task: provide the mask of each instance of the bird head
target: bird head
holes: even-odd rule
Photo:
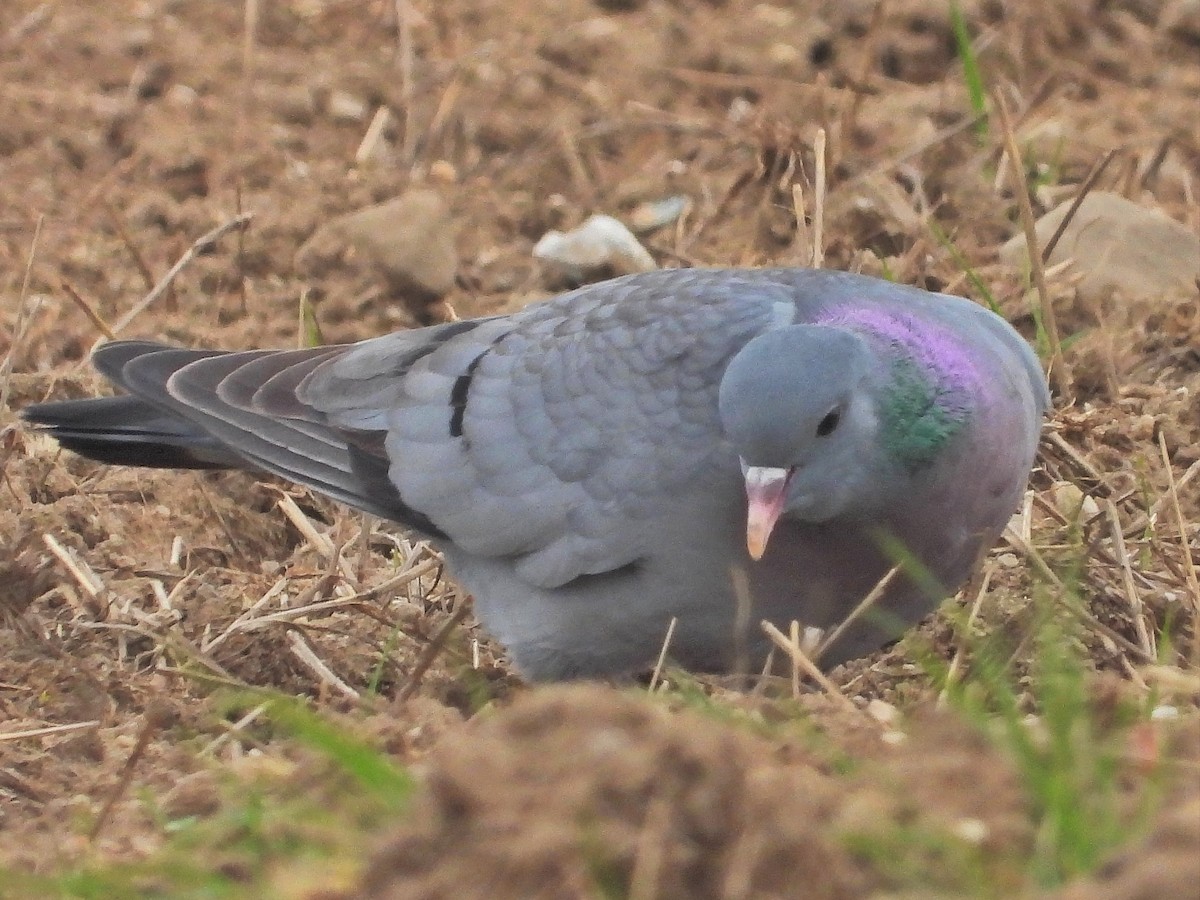
[[[847,329],[821,325],[791,325],[758,335],[732,358],[720,383],[718,403],[723,428],[741,462],[748,502],[747,547],[753,559],[761,558],[776,522],[781,518],[817,523],[868,507],[871,502],[872,476],[884,463],[879,445],[879,419],[871,388],[878,365],[864,339]]]

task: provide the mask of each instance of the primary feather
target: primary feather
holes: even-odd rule
[[[826,270],[690,270],[649,272],[586,287],[513,314],[404,331],[355,344],[304,350],[227,353],[173,349],[146,342],[113,342],[95,352],[95,365],[129,395],[31,406],[23,414],[76,452],[110,463],[162,467],[242,467],[270,472],[424,533],[443,551],[452,571],[475,596],[479,618],[509,649],[518,668],[535,680],[613,674],[642,668],[654,659],[673,616],[678,621],[669,653],[686,666],[710,670],[759,661],[767,648],[755,623],[762,618],[828,628],[839,621],[892,565],[898,541],[945,589],[934,593],[899,578],[872,615],[850,627],[822,661],[826,664],[862,654],[895,636],[963,582],[980,550],[994,542],[1025,487],[1048,397],[1037,359],[1008,323],[969,301]],[[780,473],[770,540],[760,562],[750,562],[745,545],[749,471]],[[754,609],[739,612],[730,571],[745,568]]]

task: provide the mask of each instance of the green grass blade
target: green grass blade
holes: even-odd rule
[[[950,17],[957,53],[963,68],[963,75],[973,113],[979,118],[975,127],[976,134],[981,138],[985,137],[988,131],[986,100],[986,92],[981,72],[965,19],[957,2],[950,2]]]

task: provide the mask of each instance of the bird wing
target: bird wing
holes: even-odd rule
[[[104,460],[146,465],[239,465],[278,474],[360,509],[408,524],[471,555],[512,557],[517,577],[545,589],[627,566],[653,550],[654,525],[670,512],[674,495],[704,487],[701,478],[729,455],[717,415],[716,390],[728,359],[755,334],[795,316],[795,288],[766,274],[691,270],[663,272],[589,286],[508,316],[478,319],[401,332],[351,345],[284,351],[221,352],[175,349],[144,342],[115,342],[96,351],[96,366],[133,396],[108,399],[63,421],[48,403],[26,413],[55,433],[103,444]],[[132,445],[122,419],[135,421],[154,451]]]
[[[420,512],[460,550],[475,555],[512,557],[517,576],[544,589],[630,565],[646,554],[655,521],[678,493],[691,486],[727,451],[717,417],[716,390],[729,357],[751,337],[770,325],[786,289],[759,279],[746,280],[699,270],[611,282],[579,290],[509,317],[480,321],[413,359],[406,332],[364,342],[313,370],[291,393],[340,428],[381,430],[391,483],[406,506]]]

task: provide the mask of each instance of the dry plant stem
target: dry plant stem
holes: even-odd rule
[[[468,611],[468,603],[461,602],[447,621],[426,647],[417,661],[405,685],[396,695],[398,700],[405,701],[411,698],[417,690],[424,676],[443,649],[451,633],[466,618]]]
[[[23,277],[19,300],[18,315],[8,352],[0,366],[0,410],[7,409],[12,369],[16,352],[23,340],[31,318],[27,305],[32,269],[38,248],[45,215],[39,215],[36,223]]]
[[[1156,663],[1155,657],[1146,654],[1144,650],[1098,619],[1087,609],[1071,606],[1070,611],[1095,631],[1100,633],[1127,652],[1135,656],[1143,663]],[[1030,563],[1038,573],[1060,592],[1065,591],[1066,587],[1033,546],[1025,541],[1010,528],[1006,528],[1003,534],[1004,540]],[[1033,633],[1025,636],[1017,650],[1011,655],[1015,658],[1021,654]]]
[[[1150,189],[1157,178],[1159,172],[1174,141],[1172,135],[1167,135],[1159,142],[1154,154],[1144,170],[1139,182],[1139,187],[1144,190]]]
[[[329,537],[318,531],[311,521],[298,506],[290,495],[281,491],[278,505],[288,519],[323,558],[330,562],[347,582],[357,585],[353,563],[341,553],[341,548],[335,546]],[[347,587],[342,590],[354,590]]]
[[[824,257],[824,218],[826,202],[827,175],[826,168],[826,153],[827,145],[825,128],[819,128],[816,133],[814,144],[815,165],[813,231],[812,242],[812,268],[818,269],[823,267]]]
[[[333,557],[335,550],[333,543],[328,537],[317,530],[311,521],[298,506],[289,494],[280,492],[280,498],[277,505],[287,518],[313,548],[322,556],[328,560]]]
[[[1169,491],[1155,501],[1148,515],[1130,525],[1126,530],[1126,535],[1139,533],[1148,525],[1156,524],[1164,505],[1173,499]],[[1167,472],[1168,477],[1174,484],[1175,500],[1177,504],[1177,494],[1181,491],[1200,474],[1200,460],[1194,461],[1179,479],[1175,481],[1172,470],[1168,467]]]
[[[677,617],[673,616],[670,621],[647,689],[648,693],[653,693],[657,688],[677,623]]]
[[[465,87],[465,79],[462,72],[456,72],[444,91],[428,127],[426,131],[426,142],[427,148],[433,148],[441,138],[451,114],[457,106]]]
[[[1049,443],[1062,452],[1075,467],[1084,475],[1095,482],[1099,490],[1106,495],[1111,494],[1111,489],[1104,480],[1104,476],[1099,469],[1070,444],[1056,431],[1046,431],[1043,436],[1043,440]]]
[[[1043,264],[1047,263],[1056,246],[1084,200],[1118,152],[1116,149],[1112,149],[1094,166],[1082,183],[1064,217],[1041,252],[1041,257]]]
[[[963,630],[969,635],[973,625],[977,619],[982,602],[990,587],[990,583],[995,573],[995,565],[987,564],[984,569],[980,585],[973,602]],[[961,667],[966,648],[964,642],[959,642],[946,674],[945,685],[939,695],[937,701],[939,707],[944,705],[948,698],[949,690],[958,679],[958,673]]]
[[[271,624],[291,622],[304,617],[335,612],[343,609],[363,607],[366,598],[382,592],[382,587],[350,596],[307,603],[305,597],[326,591],[335,580],[333,576],[326,574],[296,599],[301,605],[258,616],[250,615],[275,593],[274,587],[249,610],[233,622],[226,631],[216,637],[205,649],[210,649],[226,639],[232,634],[257,630]],[[431,560],[419,568],[398,578],[390,580],[389,585],[411,581],[431,572],[441,564],[437,560]]]
[[[1146,625],[1145,609],[1134,582],[1133,572],[1123,534],[1118,511],[1113,501],[1107,500],[1105,506],[1110,525],[1110,531],[1114,549],[1121,571],[1126,598],[1130,606],[1135,632],[1142,650],[1149,656],[1153,658],[1157,656],[1156,649]]]
[[[227,520],[212,498],[199,473],[194,473],[193,483],[211,511],[236,554],[244,559],[247,555],[244,548],[229,525]]]
[[[763,619],[761,627],[771,641],[789,656],[794,666],[800,669],[817,684],[841,707],[857,714],[859,710],[820,670],[804,652],[798,640],[794,642],[769,621]]]
[[[0,743],[10,741],[56,735],[85,730],[97,729],[101,724],[99,720],[57,725],[20,731],[0,733]]]
[[[225,729],[223,733],[211,741],[203,748],[200,755],[205,756],[211,756],[224,744],[236,736],[242,738],[245,734],[245,729],[260,717],[269,707],[269,703],[262,703],[251,710],[235,722],[229,723],[222,720],[219,724]]]
[[[580,151],[577,141],[565,122],[560,122],[555,130],[555,136],[572,181],[573,186],[584,197],[593,199],[596,195],[596,189]]]
[[[243,213],[209,231],[197,239],[146,296],[123,316],[112,328],[113,334],[119,334],[137,317],[165,294],[181,271],[199,254],[215,243],[228,232],[245,226],[253,217],[253,213]]]
[[[107,604],[102,603],[105,587],[99,578],[86,562],[78,557],[49,533],[43,533],[43,542],[50,551],[64,566],[94,604],[93,608],[87,610],[88,614],[103,619]]]
[[[791,686],[793,699],[798,699],[801,694],[801,687],[800,668],[793,664],[791,675]],[[794,620],[790,623],[789,632],[789,640],[792,645],[798,647],[802,646],[800,633],[799,622]]]
[[[1070,401],[1072,386],[1071,373],[1063,356],[1055,312],[1047,290],[1044,268],[1038,246],[1034,217],[1025,182],[1023,164],[1007,105],[1002,94],[997,90],[993,95],[1001,125],[1008,159],[1014,181],[1014,188],[1027,245],[1027,249],[1036,291],[1038,295],[1043,323],[1050,343],[1051,359],[1051,375],[1056,387],[1065,400]]]
[[[413,45],[410,0],[395,0],[394,6],[397,23],[398,54],[401,79],[401,95],[404,106],[403,127],[402,162],[407,165],[413,164],[415,158],[416,132],[414,108],[415,86],[415,59]]]
[[[900,570],[900,566],[896,565],[889,570],[863,599],[834,629],[820,644],[812,656],[817,662],[823,655],[840,637],[850,625],[854,622],[866,611],[874,606],[882,596]]]
[[[736,564],[730,568],[731,584],[735,599],[735,613],[733,643],[733,672],[735,680],[744,678],[749,675],[749,652],[748,648],[753,602],[747,573],[742,565]]]
[[[168,714],[152,705],[143,716],[143,722],[134,746],[120,772],[117,783],[105,802],[88,834],[88,842],[94,842],[102,831],[115,805],[127,790],[132,779],[136,766],[143,756],[153,735],[164,726]]]
[[[101,206],[106,216],[116,231],[118,236],[129,253],[135,265],[145,284],[146,290],[151,290],[156,282],[148,263],[126,228],[124,223],[115,209],[106,201],[101,201]]]
[[[1200,664],[1200,578],[1191,550],[1186,524],[1179,500],[1179,489],[1183,483],[1183,478],[1177,484],[1173,473],[1164,434],[1160,431],[1158,436],[1160,453],[1168,481],[1167,496],[1170,500],[1184,560],[1184,566],[1188,589],[1191,595],[1192,615],[1192,636],[1191,659],[1194,664]],[[1200,470],[1200,461],[1196,461],[1188,470],[1185,479],[1195,471]]]
[[[391,120],[390,110],[385,106],[380,106],[376,111],[354,155],[355,165],[361,165],[373,159],[383,138],[384,132]]]
[[[316,653],[298,630],[292,630],[288,636],[292,652],[318,679],[326,687],[330,687],[339,692],[349,699],[357,701],[360,697],[359,693],[336,674]]]
[[[793,241],[793,250],[796,260],[801,264],[806,260],[810,260],[815,256],[807,222],[807,216],[802,185],[794,182],[791,187],[794,214],[796,222],[796,231]]]
[[[74,287],[69,281],[64,278],[61,282],[62,289],[68,296],[102,334],[107,340],[115,340],[116,336],[105,321]]]

